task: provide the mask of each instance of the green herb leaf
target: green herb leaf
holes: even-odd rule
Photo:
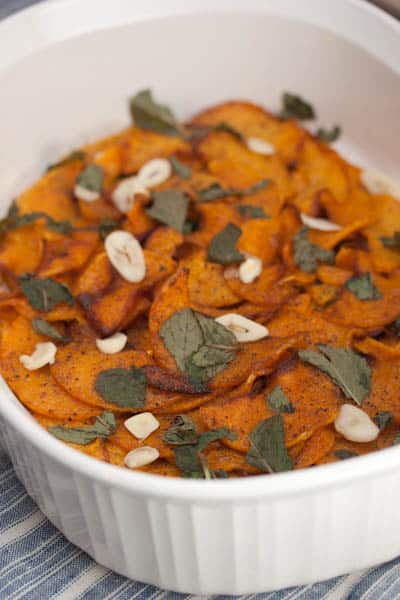
[[[74,229],[74,228],[71,223],[67,220],[61,221],[56,221],[50,217],[51,216],[46,215],[47,223],[48,228],[58,233],[63,234],[67,234],[71,233]]]
[[[115,220],[108,218],[103,218],[100,222],[98,226],[98,232],[101,239],[104,240],[111,232],[119,227],[119,222]]]
[[[396,445],[400,444],[400,430],[396,435],[393,440],[392,445]]]
[[[335,456],[341,460],[344,460],[356,457],[359,455],[357,453],[346,449],[339,449],[334,452]]]
[[[332,143],[336,141],[340,136],[341,134],[341,127],[336,125],[330,130],[323,128],[319,128],[316,133],[316,138],[326,143]]]
[[[319,263],[333,264],[335,260],[335,253],[331,250],[327,250],[315,244],[311,243],[308,239],[308,227],[303,226],[300,230],[294,237],[294,262],[303,272],[311,273],[315,271]]]
[[[181,445],[195,445],[198,440],[198,435],[196,426],[192,419],[185,415],[177,415],[172,424],[164,434],[163,439],[166,443],[174,446]]]
[[[5,231],[12,230],[31,224],[37,220],[43,218],[47,221],[47,226],[54,231],[61,233],[70,233],[73,229],[72,224],[68,221],[64,221],[60,222],[56,221],[50,216],[42,212],[36,212],[28,213],[18,216],[18,213],[14,211],[13,213],[0,221],[0,233],[4,233]]]
[[[240,228],[230,222],[224,229],[214,236],[210,242],[208,249],[208,254],[207,259],[211,262],[222,264],[230,264],[236,262],[242,262],[244,259],[243,255],[237,250],[236,245],[239,238],[242,232]]]
[[[158,221],[171,227],[180,232],[184,231],[188,209],[189,202],[185,193],[179,190],[167,190],[163,191],[156,191],[151,194],[152,206],[146,210],[147,214]]]
[[[78,150],[72,152],[63,159],[56,163],[51,164],[47,166],[46,171],[47,172],[51,171],[52,170],[66,165],[79,160],[84,160],[85,158],[85,154],[82,150]]]
[[[143,369],[132,366],[130,369],[116,368],[105,370],[99,373],[96,379],[95,386],[96,392],[106,401],[117,405],[121,407],[134,408],[139,408],[144,407],[146,391],[147,379]]]
[[[400,317],[399,317],[391,324],[397,336],[400,336]]]
[[[383,430],[392,420],[393,416],[391,412],[387,411],[379,411],[375,416],[373,419],[376,424],[380,430]]]
[[[230,440],[234,440],[238,439],[238,435],[235,432],[228,428],[223,428],[216,429],[207,431],[200,434],[197,446],[198,451],[200,452],[205,449],[208,445],[212,443],[220,440],[226,438]]]
[[[299,352],[299,356],[302,361],[311,364],[330,376],[333,381],[340,387],[346,397],[352,399],[360,406],[369,393],[371,386],[371,370],[365,358],[352,350],[347,348],[337,348],[325,345],[318,345],[320,352],[316,352],[311,350],[304,350]]]
[[[136,94],[130,101],[130,112],[136,126],[147,130],[151,130],[161,134],[172,136],[177,136],[181,135],[179,125],[170,108],[164,105],[158,103],[154,100],[150,89],[145,89]]]
[[[400,231],[396,231],[392,236],[384,236],[380,237],[380,239],[383,245],[388,248],[396,250],[400,250]]]
[[[39,279],[30,274],[26,274],[19,278],[21,289],[31,306],[37,310],[47,312],[51,310],[60,303],[64,302],[70,305],[74,305],[75,300],[67,286],[49,278]]]
[[[190,179],[190,178],[192,174],[192,170],[191,168],[180,161],[174,156],[170,156],[169,160],[174,171],[178,177],[185,180]]]
[[[197,230],[198,226],[198,222],[197,221],[193,219],[187,218],[184,224],[182,233],[184,234],[188,234],[192,232]]]
[[[283,420],[281,415],[276,415],[272,417],[262,421],[253,429],[249,436],[250,449],[246,457],[246,462],[251,465],[263,471],[271,473],[290,470],[294,467],[292,461],[288,454],[285,444],[285,439],[283,425]]]
[[[84,426],[76,428],[72,428],[61,426],[52,426],[48,427],[48,431],[53,435],[64,442],[73,443],[81,445],[86,445],[92,442],[98,438],[107,438],[115,432],[117,425],[115,417],[113,413],[105,410],[100,416],[96,417],[95,423],[90,426]]]
[[[78,176],[76,180],[76,184],[90,191],[101,193],[104,179],[104,172],[101,166],[94,164],[90,164],[84,168]]]
[[[268,186],[270,182],[268,179],[263,179],[252,186],[244,189],[232,188],[224,188],[218,183],[214,183],[206,188],[197,191],[198,198],[200,202],[207,202],[231,196],[238,196],[242,197],[247,195],[251,195]]]
[[[265,213],[263,208],[258,206],[248,205],[238,205],[237,208],[241,216],[253,219],[257,218],[267,219],[271,217]]]
[[[178,367],[189,379],[193,383],[204,383],[210,379],[217,373],[225,368],[234,357],[238,346],[234,334],[213,319],[195,312],[187,307],[175,313],[165,321],[160,329],[160,335],[166,347],[175,359]]]
[[[382,296],[380,292],[373,282],[372,278],[371,273],[364,273],[357,276],[352,277],[345,283],[345,287],[355,296],[360,300],[376,300],[382,298]]]
[[[59,341],[63,343],[68,343],[71,339],[60,334],[58,330],[54,327],[47,321],[41,318],[32,318],[32,326],[35,332],[41,335],[43,335],[55,340]]]
[[[242,142],[244,139],[243,135],[237,130],[226,122],[221,122],[215,126],[214,130],[217,131],[222,131],[230,134]]]
[[[269,396],[267,397],[267,401],[272,410],[278,413],[284,412],[287,413],[295,413],[295,406],[291,403],[280,385],[277,385],[273,390]]]
[[[282,108],[281,112],[279,116],[284,119],[292,118],[300,120],[313,120],[316,116],[313,106],[308,102],[298,95],[293,94],[289,93],[284,93],[282,96]]]

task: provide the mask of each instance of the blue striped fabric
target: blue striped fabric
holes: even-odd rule
[[[171,600],[196,597],[162,591],[152,586],[126,579],[98,565],[86,554],[67,541],[59,531],[44,517],[18,480],[8,458],[0,451],[0,600]],[[354,600],[391,600],[400,599],[400,559],[376,568],[312,585],[245,597],[263,600],[343,600],[348,598]],[[230,596],[219,596],[220,600],[232,600]]]

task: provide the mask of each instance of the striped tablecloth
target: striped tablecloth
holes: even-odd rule
[[[112,572],[97,564],[85,553],[66,540],[63,536],[43,515],[18,480],[7,457],[0,449],[0,600],[170,600],[195,597],[163,591],[152,586],[129,580]],[[246,597],[261,600],[400,600],[400,558],[376,568],[308,586]],[[20,9],[38,0],[0,0],[0,19]],[[230,597],[219,597],[226,600]]]

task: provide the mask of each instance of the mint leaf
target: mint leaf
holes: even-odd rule
[[[392,236],[383,236],[379,238],[384,246],[394,250],[400,250],[400,231],[396,231]]]
[[[136,94],[130,101],[130,111],[135,125],[140,128],[154,131],[161,134],[172,136],[177,136],[181,135],[180,127],[170,108],[165,105],[160,104],[155,101],[153,97],[150,89],[145,89]]]
[[[301,360],[314,366],[329,376],[341,389],[346,397],[353,400],[360,406],[370,392],[371,386],[371,370],[366,359],[352,350],[347,348],[337,348],[325,345],[318,345],[320,352],[316,352],[311,350],[305,350],[299,351],[299,356]]]
[[[358,455],[357,453],[346,449],[339,449],[334,452],[335,456],[341,460],[345,460],[351,458],[357,457]]]
[[[311,120],[315,118],[316,114],[312,105],[308,102],[304,100],[301,96],[287,92],[282,95],[282,109],[279,116],[284,119],[292,118],[300,120]]]
[[[164,190],[151,193],[152,206],[146,210],[147,214],[158,221],[171,227],[180,232],[184,232],[189,203],[188,198],[185,193],[179,190]]]
[[[174,156],[170,156],[169,160],[174,171],[178,177],[185,180],[190,179],[190,178],[192,174],[192,170],[191,168],[180,161]]]
[[[316,138],[323,142],[328,143],[332,143],[336,141],[340,136],[341,134],[341,127],[336,125],[330,130],[323,128],[319,128],[315,134]]]
[[[237,209],[241,215],[241,216],[253,219],[257,218],[267,219],[271,217],[265,213],[263,208],[258,206],[248,205],[237,205]]]
[[[104,240],[111,232],[119,227],[119,222],[115,220],[108,218],[103,218],[100,222],[98,226],[98,232],[101,239]]]
[[[242,232],[240,228],[230,222],[225,228],[213,237],[209,244],[207,260],[221,264],[230,264],[236,262],[242,262],[244,259],[243,255],[237,250],[236,245],[239,238]]]
[[[198,200],[201,202],[207,202],[227,197],[232,195],[241,197],[253,194],[268,186],[270,182],[268,179],[263,179],[248,188],[241,189],[235,188],[224,188],[218,183],[214,183],[206,188],[197,191]]]
[[[163,440],[170,445],[195,445],[198,440],[198,435],[196,426],[192,419],[186,415],[177,415],[168,430],[164,433]]]
[[[287,413],[295,413],[295,406],[291,403],[280,385],[277,385],[269,395],[267,398],[267,401],[272,410],[278,413],[284,412]]]
[[[327,250],[315,244],[311,243],[308,239],[308,227],[303,226],[300,230],[294,237],[294,262],[303,272],[311,273],[315,271],[319,263],[333,264],[335,260],[335,253],[331,250]]]
[[[26,274],[19,278],[21,289],[31,306],[37,310],[47,312],[51,310],[57,305],[63,302],[74,306],[75,300],[67,286],[49,278],[37,278],[30,274]]]
[[[121,407],[134,408],[139,408],[144,407],[147,382],[146,376],[142,369],[132,366],[130,369],[116,368],[105,370],[99,373],[96,379],[95,386],[96,392],[106,401],[117,405]]]
[[[61,160],[55,163],[48,165],[46,169],[46,173],[52,170],[66,165],[79,160],[81,161],[85,159],[85,154],[82,150],[78,150],[72,152],[64,158]]]
[[[392,421],[393,416],[391,412],[387,411],[380,411],[374,416],[373,420],[381,431],[382,430]]]
[[[243,135],[237,130],[226,122],[221,122],[215,126],[214,129],[216,131],[220,131],[228,133],[233,136],[240,141],[243,141],[244,139]]]
[[[88,190],[100,193],[102,190],[104,177],[104,173],[102,167],[98,165],[94,164],[90,164],[84,168],[78,176],[76,180],[76,184]]]
[[[246,457],[246,462],[251,465],[261,470],[270,473],[292,470],[293,466],[292,461],[288,454],[285,444],[285,439],[283,425],[283,420],[280,414],[262,421],[253,429],[249,436],[250,449]]]
[[[63,343],[68,343],[71,339],[60,334],[58,330],[54,327],[47,321],[41,318],[32,318],[32,327],[36,333],[50,338]]]
[[[117,425],[115,417],[113,413],[105,410],[100,416],[96,417],[95,423],[90,426],[84,426],[76,428],[73,428],[61,426],[52,426],[48,427],[48,431],[53,435],[64,442],[73,443],[81,445],[86,445],[92,442],[98,438],[107,438],[115,432]]]
[[[18,209],[16,209],[8,216],[0,221],[0,233],[7,231],[16,229],[33,223],[37,220],[43,218],[47,221],[48,228],[59,233],[68,234],[73,230],[72,224],[67,220],[59,222],[54,220],[52,217],[43,212],[36,212],[28,213],[18,216]]]
[[[376,300],[382,298],[382,296],[380,292],[373,282],[371,273],[364,273],[357,276],[352,277],[346,281],[345,286],[350,292],[360,300]]]

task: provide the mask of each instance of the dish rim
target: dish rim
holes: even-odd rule
[[[307,469],[274,474],[272,478],[268,475],[222,480],[200,481],[154,475],[121,468],[90,457],[69,447],[52,436],[38,424],[8,386],[4,379],[0,376],[0,393],[3,401],[0,405],[0,411],[5,421],[9,423],[39,451],[43,452],[66,468],[112,487],[142,495],[197,501],[203,503],[248,501],[274,497],[311,494],[315,491],[333,487],[338,488],[353,482],[392,471],[400,466],[400,446],[380,450],[358,457],[356,462],[348,460]],[[151,10],[144,11],[145,0],[130,0],[130,9],[134,6],[140,8],[136,14],[130,14],[130,22],[169,16],[192,15],[207,9],[221,14],[238,11],[248,13],[256,10],[262,12],[268,7],[276,14],[292,13],[298,11],[295,4],[296,0],[282,0],[280,9],[277,0],[222,0],[215,7],[212,0],[166,0],[152,3]],[[3,33],[10,34],[14,28],[31,26],[46,18],[47,10],[51,13],[54,9],[71,10],[82,5],[82,0],[45,0],[7,18],[0,22],[0,41]],[[400,22],[374,5],[368,4],[363,0],[336,0],[335,7],[347,7],[369,14],[400,36]],[[74,37],[84,31],[68,31],[68,23],[64,35],[54,40],[51,36],[36,40],[36,51],[43,45]],[[110,10],[107,0],[85,0],[85,6],[95,5]],[[387,56],[383,63],[400,74],[400,62],[396,63],[395,57],[388,62]],[[112,11],[118,13],[118,7],[128,7],[128,0],[115,0]],[[374,40],[381,50],[375,49],[374,55],[380,58],[384,50],[384,41]],[[307,8],[306,12],[317,5],[315,0],[303,0],[302,6]],[[7,70],[13,62],[6,64],[0,51],[0,71]],[[330,0],[318,0],[321,15]],[[103,27],[100,23],[93,23],[91,33]],[[106,23],[110,27],[117,27],[117,23]],[[349,37],[349,41],[357,45],[357,41]],[[11,42],[8,35],[4,46]],[[19,56],[15,62],[19,62],[24,56]],[[32,53],[25,49],[27,57]]]

